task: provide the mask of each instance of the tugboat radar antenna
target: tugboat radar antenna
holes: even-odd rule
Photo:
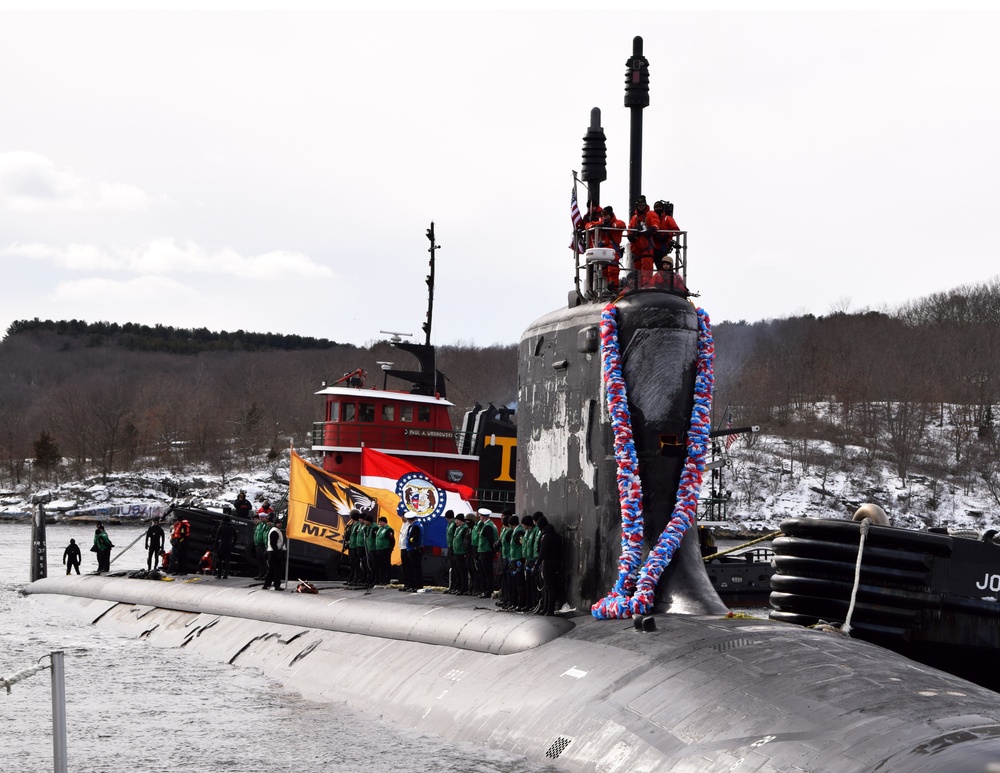
[[[625,98],[624,103],[631,112],[629,180],[629,213],[633,213],[636,202],[641,192],[642,164],[642,143],[643,131],[642,110],[649,105],[649,83],[648,60],[642,55],[643,41],[640,35],[633,38],[633,53],[627,62]]]
[[[430,246],[428,250],[430,254],[429,267],[429,273],[426,279],[428,287],[428,305],[426,319],[422,326],[425,336],[425,345],[431,345],[431,333],[433,309],[435,271],[435,251],[441,247],[435,241],[434,223],[432,221],[428,230],[427,228],[426,235],[430,242]]]
[[[401,342],[403,337],[409,337],[413,335],[411,333],[397,332],[381,330],[379,332],[390,336],[390,342],[395,343]]]

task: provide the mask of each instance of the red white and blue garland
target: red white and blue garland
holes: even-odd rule
[[[616,583],[608,595],[592,606],[592,615],[600,619],[623,618],[646,613],[652,609],[656,585],[687,530],[694,522],[702,481],[711,428],[710,417],[714,378],[713,373],[714,348],[709,317],[703,309],[696,309],[699,320],[698,356],[691,423],[687,436],[687,455],[680,479],[675,507],[670,520],[640,569],[643,537],[642,487],[627,400],[626,385],[622,374],[615,305],[613,301],[603,310],[601,321],[602,365],[608,409],[612,424],[622,525],[621,554]]]

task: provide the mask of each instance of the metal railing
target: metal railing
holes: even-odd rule
[[[613,297],[620,292],[641,289],[663,289],[687,295],[687,231],[659,230],[654,232],[664,243],[654,259],[656,267],[652,272],[638,271],[634,266],[631,245],[626,239],[621,239],[622,243],[617,249],[606,245],[614,240],[606,238],[609,232],[624,235],[633,229],[611,228],[597,226],[579,231],[572,247],[575,258],[575,284],[577,292],[589,300]],[[610,264],[617,264],[619,271],[618,287],[610,286],[605,276],[604,267]]]
[[[484,489],[480,488],[475,491],[476,500],[483,506],[489,506],[493,508],[509,506],[513,507],[515,499],[515,491],[512,489]]]
[[[699,520],[724,521],[728,521],[728,506],[731,500],[726,497],[707,497],[699,500],[698,507]]]

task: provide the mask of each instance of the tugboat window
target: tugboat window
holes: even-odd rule
[[[412,406],[406,405],[400,407],[400,422],[406,422],[408,423],[413,421],[413,410]]]
[[[430,406],[418,406],[418,413],[417,418],[418,422],[430,422]]]
[[[361,422],[368,423],[374,423],[376,414],[376,407],[374,403],[364,403],[360,403],[360,413],[359,418]]]
[[[382,405],[382,420],[388,422],[394,422],[394,408],[395,406],[387,404]]]
[[[328,421],[334,422],[338,422],[340,419],[340,402],[332,402],[329,406],[329,416]]]
[[[356,413],[356,405],[352,403],[343,404],[342,422],[351,422],[355,421]]]

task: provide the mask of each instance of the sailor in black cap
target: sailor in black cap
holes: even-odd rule
[[[402,545],[404,552],[404,589],[413,592],[423,589],[422,557],[423,553],[423,529],[413,512],[407,511],[406,520],[409,527],[406,533],[406,542]]]
[[[495,552],[499,537],[496,527],[492,520],[492,511],[486,508],[480,508],[478,512],[482,525],[478,535],[477,559],[480,573],[480,598],[488,598],[492,596],[494,588],[494,564]]]

